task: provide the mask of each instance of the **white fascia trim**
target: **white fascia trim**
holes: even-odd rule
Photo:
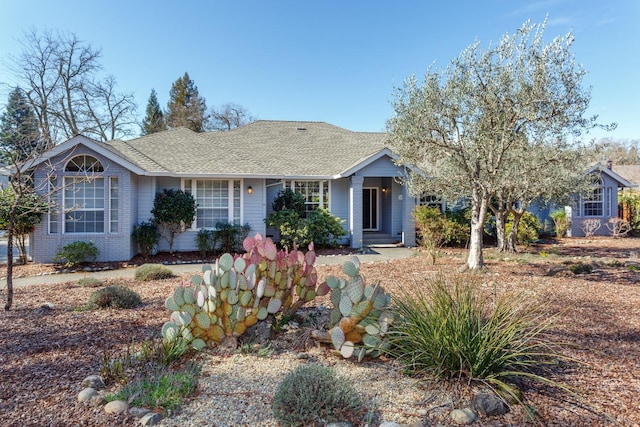
[[[349,168],[342,172],[338,174],[333,176],[334,179],[342,178],[350,176],[357,172],[359,170],[367,166],[381,158],[385,156],[389,157],[393,160],[397,159],[396,155],[392,153],[390,149],[385,148],[368,157],[363,160],[358,162]]]

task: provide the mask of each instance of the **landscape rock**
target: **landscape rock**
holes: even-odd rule
[[[78,394],[77,398],[78,402],[87,402],[98,395],[98,393],[96,389],[90,387],[86,387]]]
[[[140,419],[140,424],[143,426],[154,426],[158,424],[163,419],[162,414],[149,412]]]
[[[473,409],[469,408],[464,408],[462,409],[456,409],[451,412],[450,416],[453,421],[458,424],[471,424],[477,419],[477,415]]]
[[[105,401],[105,396],[101,394],[99,394],[95,396],[90,400],[91,405],[95,407],[99,407],[105,404],[106,400]]]
[[[138,407],[133,407],[129,408],[129,413],[133,416],[139,419],[142,418],[150,412],[150,410],[146,408]]]
[[[353,427],[353,424],[349,422],[332,422],[334,423],[330,423],[326,424],[326,427]]]
[[[497,396],[493,394],[485,393],[479,393],[474,396],[473,405],[477,412],[483,415],[488,416],[495,416],[502,415],[508,412],[509,408],[502,399]]]
[[[118,400],[117,400],[109,402],[105,405],[104,409],[106,413],[112,414],[116,414],[124,412],[128,410],[129,406],[127,402]]]
[[[100,390],[105,388],[105,384],[102,378],[98,375],[90,375],[85,378],[81,383],[82,387],[89,387],[93,388],[97,390]]]
[[[379,427],[402,427],[401,425],[395,422],[386,421],[382,423],[381,423]]]

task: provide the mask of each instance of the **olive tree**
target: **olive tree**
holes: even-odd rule
[[[531,152],[541,148],[561,146],[580,136],[595,124],[596,117],[584,117],[590,98],[590,90],[582,87],[584,71],[576,62],[571,51],[574,36],[570,33],[546,43],[543,36],[546,24],[533,25],[527,22],[513,35],[505,34],[497,44],[482,50],[479,41],[468,47],[443,70],[429,67],[421,84],[412,76],[395,93],[394,106],[395,114],[388,122],[388,145],[398,156],[397,163],[411,166],[406,182],[410,191],[417,195],[425,192],[442,195],[451,200],[466,198],[471,206],[471,236],[467,267],[473,269],[483,268],[483,229],[492,198],[506,187],[517,185],[523,178],[521,166],[532,160]]]

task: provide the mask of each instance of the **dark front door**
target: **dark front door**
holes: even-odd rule
[[[364,188],[363,191],[363,231],[377,231],[378,229],[379,211],[378,188]]]

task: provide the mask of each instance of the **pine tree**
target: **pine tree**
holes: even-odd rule
[[[0,149],[3,162],[14,164],[19,163],[28,158],[31,154],[43,148],[36,116],[28,101],[27,97],[18,86],[10,93],[5,111],[0,118]]]
[[[206,108],[205,99],[199,95],[197,87],[189,77],[188,73],[185,72],[184,76],[176,80],[172,85],[170,92],[170,98],[167,106],[166,121],[168,127],[173,128],[183,126],[200,133],[204,130],[207,119],[205,116]]]
[[[142,135],[146,135],[166,130],[167,126],[164,115],[157,100],[157,95],[155,89],[152,89],[146,109],[146,116],[143,121],[142,126]]]

